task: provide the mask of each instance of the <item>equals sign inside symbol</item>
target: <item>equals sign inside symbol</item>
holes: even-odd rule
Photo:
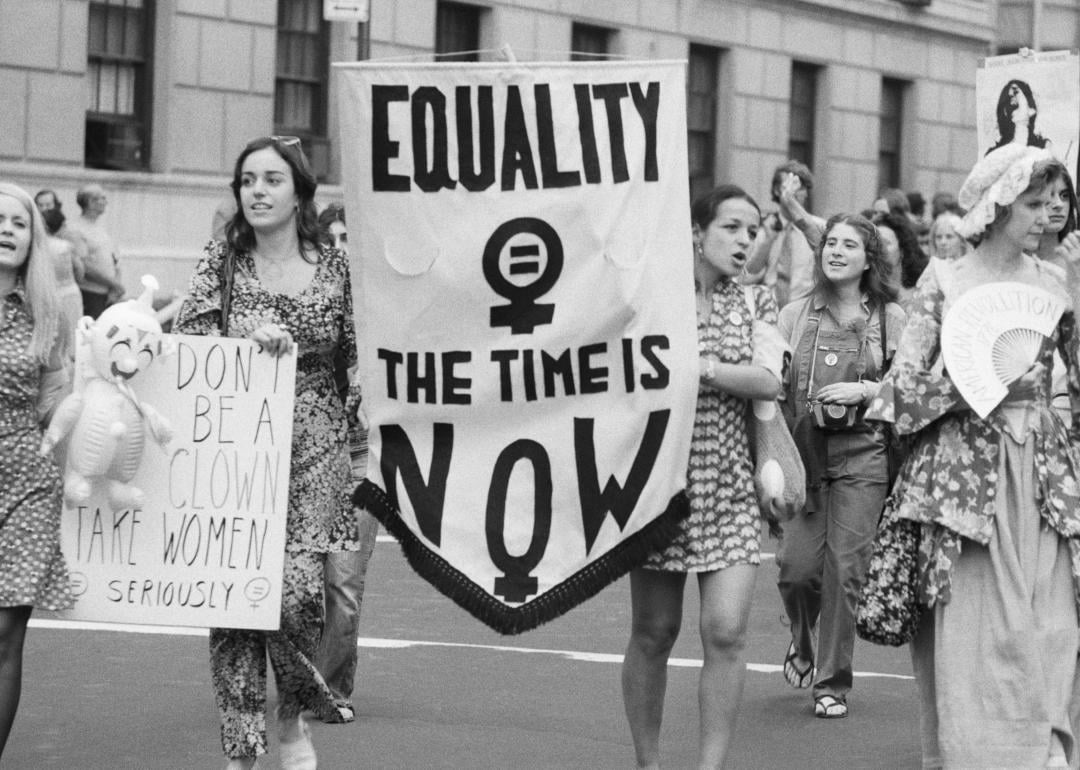
[[[515,246],[510,247],[510,259],[512,260],[509,266],[509,271],[510,275],[534,274],[539,272],[539,257],[540,253],[538,245],[532,244],[533,245]]]

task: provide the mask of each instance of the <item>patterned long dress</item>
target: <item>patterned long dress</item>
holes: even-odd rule
[[[36,407],[43,366],[25,352],[34,330],[22,286],[0,299],[0,607],[30,606],[52,610],[72,607],[67,568],[59,546],[59,531],[61,511],[60,477],[55,462],[38,454],[42,434],[38,422]]]
[[[969,409],[950,377],[937,366],[943,321],[953,301],[978,283],[968,257],[949,262],[934,259],[921,278],[909,308],[909,320],[891,368],[867,416],[894,423],[896,432],[916,439],[911,455],[902,468],[889,502],[901,517],[922,523],[920,595],[927,608],[910,649],[921,696],[923,767],[976,767],[1041,768],[1068,755],[1069,767],[1076,767],[1080,637],[1077,601],[1080,570],[1080,452],[1050,400],[1050,374],[1055,346],[1066,364],[1074,412],[1080,407],[1080,369],[1076,358],[1080,341],[1072,310],[1068,310],[1038,354],[1048,373],[1040,397],[1001,404],[983,420]],[[1063,270],[1026,256],[1027,280],[1067,300]]]
[[[323,248],[312,283],[296,296],[268,292],[260,283],[251,255],[237,252],[227,336],[245,338],[263,324],[276,323],[288,329],[299,346],[297,368],[280,630],[272,632],[212,628],[210,638],[212,674],[222,725],[222,746],[229,758],[255,756],[266,752],[265,712],[267,652],[274,670],[279,697],[278,716],[287,719],[309,708],[322,718],[331,718],[336,710],[335,699],[313,664],[322,630],[325,553],[359,549],[358,534],[350,500],[350,469],[345,412],[334,380],[335,356],[343,366],[354,366],[357,358],[348,262],[340,250]],[[177,318],[173,331],[186,334],[219,335],[222,267],[228,248],[223,242],[211,241],[191,280],[188,297]]]
[[[648,569],[682,572],[708,572],[739,564],[760,564],[760,540],[759,508],[753,481],[753,464],[746,428],[748,400],[702,387],[698,395],[688,471],[688,495],[691,513],[681,522],[679,534],[664,548],[650,555],[643,566]],[[750,364],[753,356],[752,321],[743,286],[727,279],[719,282],[713,291],[709,316],[698,324],[699,352],[717,357],[723,363]],[[775,300],[767,287],[753,286],[757,318],[775,325],[778,313]]]

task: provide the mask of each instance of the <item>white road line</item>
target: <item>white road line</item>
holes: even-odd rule
[[[380,649],[401,649],[425,647],[434,647],[559,656],[568,660],[584,662],[622,664],[623,655],[591,652],[496,645],[360,637],[357,643],[359,648]],[[99,623],[41,618],[31,618],[30,627],[58,630],[75,630],[106,631],[158,635],[205,637],[208,630],[200,628]],[[773,674],[781,671],[781,665],[748,663],[746,668],[752,672]],[[913,680],[911,676],[872,672],[855,672],[855,677]],[[673,658],[668,660],[671,667],[700,668],[703,662],[699,659]]]

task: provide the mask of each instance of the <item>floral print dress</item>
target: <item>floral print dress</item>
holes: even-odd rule
[[[67,609],[73,604],[66,565],[58,543],[61,511],[60,476],[54,461],[38,454],[42,435],[36,407],[43,366],[26,352],[34,329],[23,288],[19,286],[5,297],[0,297],[0,607],[30,606],[50,610]]]
[[[957,296],[978,283],[966,257],[950,263],[934,260],[921,278],[909,309],[909,320],[895,359],[867,416],[893,423],[898,434],[914,436],[914,447],[895,484],[888,506],[902,518],[921,522],[920,595],[927,608],[911,646],[913,666],[920,690],[923,767],[1045,767],[1053,761],[1077,765],[1076,725],[1080,639],[1076,586],[1080,553],[1080,453],[1050,399],[1050,375],[1055,345],[1066,363],[1073,405],[1080,404],[1077,359],[1078,336],[1072,311],[1067,311],[1038,354],[1047,371],[1041,394],[1033,399],[1003,403],[982,420],[970,409],[938,362],[943,319]],[[1062,270],[1026,256],[1024,279],[1067,299]]]
[[[289,330],[300,349],[297,364],[286,550],[327,552],[358,549],[355,521],[351,513],[350,469],[345,412],[334,381],[335,356],[347,367],[355,366],[357,357],[348,262],[339,250],[327,248],[320,252],[320,260],[312,284],[295,296],[268,292],[259,282],[252,257],[246,253],[236,253],[228,336],[246,338],[261,325],[274,322]],[[221,273],[228,246],[220,242],[211,242],[191,281],[189,293],[173,328],[177,333],[220,336]]]
[[[666,547],[650,555],[643,566],[648,569],[683,572],[708,572],[735,565],[760,563],[760,524],[758,503],[753,481],[754,468],[746,427],[748,400],[702,387],[698,395],[688,471],[688,495],[691,513],[680,523],[680,531]],[[753,352],[752,318],[742,284],[722,279],[712,292],[710,316],[698,323],[699,353],[715,356],[724,363],[751,364]],[[774,325],[777,320],[776,301],[767,287],[754,286],[756,317]]]
[[[994,530],[995,499],[1000,490],[998,474],[1002,435],[1016,434],[1007,410],[998,408],[984,420],[968,409],[952,381],[940,371],[941,321],[955,298],[965,289],[959,261],[934,260],[925,272],[910,306],[908,324],[892,366],[866,416],[893,424],[898,435],[915,437],[915,442],[894,489],[893,499],[901,517],[938,526],[926,530],[920,562],[922,602],[928,605],[949,600],[949,569],[961,551],[961,536],[986,546]],[[1028,404],[1023,435],[1015,438],[1032,443],[1038,510],[1043,520],[1064,538],[1080,538],[1080,449],[1070,435],[1080,429],[1065,425],[1047,401]],[[1065,362],[1074,403],[1080,405],[1080,367],[1077,360],[1080,339],[1072,312],[1065,313],[1054,336],[1043,347],[1040,359],[1050,373],[1055,348]],[[1042,288],[1066,297],[1061,269],[1029,257],[1034,262]],[[1076,558],[1073,570],[1080,598],[1080,558]]]
[[[227,336],[245,338],[265,323],[275,323],[289,330],[299,349],[297,365],[280,630],[272,632],[212,628],[210,636],[212,677],[222,724],[222,747],[229,758],[257,756],[266,752],[265,706],[267,653],[274,670],[279,698],[277,716],[286,720],[309,708],[323,719],[334,719],[337,709],[334,697],[312,662],[322,634],[325,553],[359,549],[357,522],[351,506],[350,466],[345,411],[335,383],[335,365],[354,367],[357,357],[348,262],[340,250],[321,247],[315,275],[309,286],[296,295],[272,293],[260,284],[252,256],[243,252],[234,253],[235,265]],[[229,247],[221,242],[211,241],[191,280],[189,294],[173,327],[177,333],[220,335],[221,278]]]

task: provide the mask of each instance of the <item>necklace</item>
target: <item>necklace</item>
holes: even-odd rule
[[[254,253],[257,260],[258,270],[260,275],[272,281],[277,281],[283,279],[285,272],[284,265],[292,261],[293,257],[289,255],[283,259],[273,259],[258,253]]]

